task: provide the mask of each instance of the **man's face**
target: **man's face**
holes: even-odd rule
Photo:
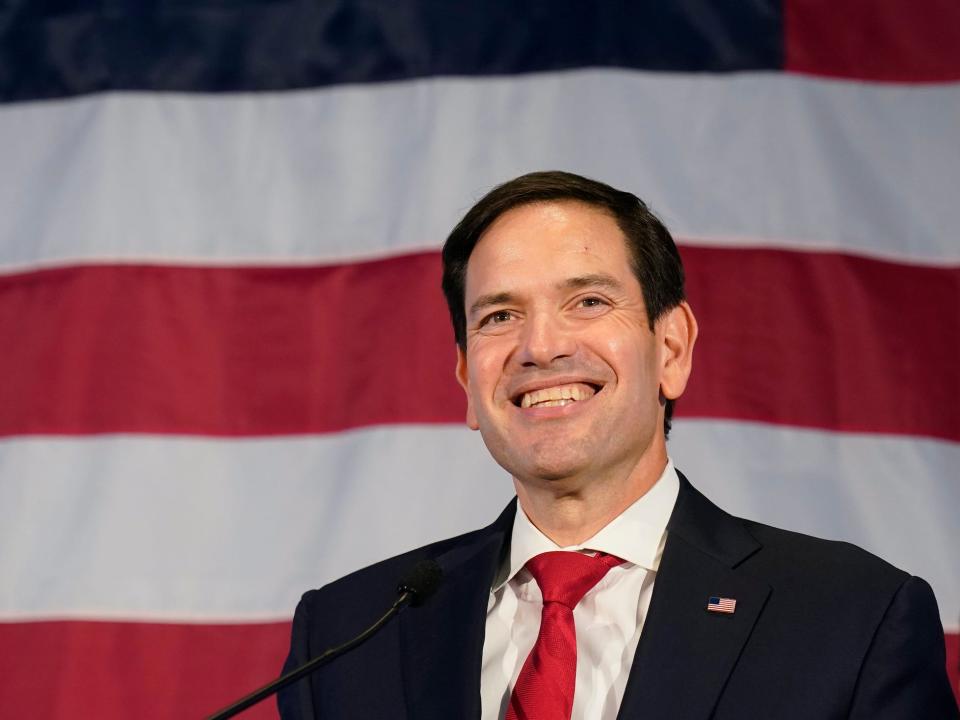
[[[457,375],[468,397],[468,425],[480,431],[490,452],[518,481],[548,482],[570,478],[588,481],[599,474],[630,473],[650,447],[663,447],[660,389],[669,354],[658,322],[656,331],[650,330],[640,286],[632,271],[623,234],[611,216],[597,208],[573,201],[526,204],[505,213],[486,231],[470,256],[466,276],[467,344],[458,361]]]

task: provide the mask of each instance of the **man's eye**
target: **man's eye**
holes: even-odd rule
[[[588,296],[580,300],[581,306],[586,307],[596,307],[601,306],[607,303],[601,298],[592,296]]]
[[[500,324],[508,321],[512,318],[512,314],[506,310],[499,310],[485,317],[480,323],[481,327],[486,325],[495,324]]]

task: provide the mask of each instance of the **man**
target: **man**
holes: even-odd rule
[[[467,425],[479,430],[491,454],[514,478],[517,498],[492,526],[376,564],[304,596],[297,610],[287,670],[354,635],[377,618],[395,597],[397,579],[420,559],[433,558],[444,571],[442,585],[425,606],[404,612],[373,639],[282,694],[279,704],[284,718],[497,718],[546,720],[636,718],[957,718],[957,710],[946,677],[942,627],[929,585],[852,546],[802,536],[729,516],[706,500],[674,468],[665,451],[673,403],[685,391],[698,327],[684,296],[682,264],[670,234],[635,196],[575,175],[553,172],[528,174],[496,188],[469,211],[444,244],[444,287],[458,344],[457,378],[467,394]]]

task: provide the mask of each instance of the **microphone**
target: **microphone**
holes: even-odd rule
[[[436,561],[429,559],[418,562],[403,578],[398,585],[397,591],[400,595],[397,603],[402,604],[408,601],[411,607],[419,607],[435,592],[442,578],[443,571]]]
[[[361,644],[374,635],[405,606],[420,607],[435,592],[442,578],[442,570],[437,562],[430,558],[419,562],[403,577],[397,587],[398,597],[386,613],[372,625],[350,640],[338,646],[329,649],[306,663],[244,697],[227,707],[208,717],[207,720],[226,720],[286,687]]]

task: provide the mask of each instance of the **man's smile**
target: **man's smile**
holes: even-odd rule
[[[561,407],[588,400],[603,388],[603,384],[579,380],[575,381],[553,380],[526,386],[513,394],[511,400],[514,405],[522,409],[530,409],[556,407]]]
[[[587,399],[595,394],[593,387],[585,384],[567,384],[524,393],[521,398],[520,407],[524,408],[533,407],[546,407],[561,406]]]

